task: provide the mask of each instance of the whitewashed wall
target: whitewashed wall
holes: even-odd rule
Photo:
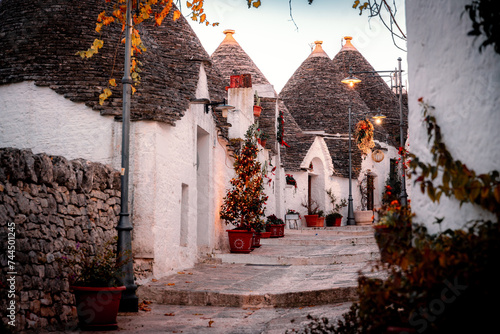
[[[132,122],[130,134],[130,182],[131,218],[134,225],[133,236],[133,256],[141,261],[153,261],[153,275],[159,278],[173,271],[193,266],[198,260],[199,256],[209,252],[214,248],[225,248],[227,243],[225,229],[219,218],[219,210],[226,188],[233,173],[232,164],[224,140],[219,138],[212,114],[205,114],[203,105],[192,105],[183,118],[177,122],[175,127],[163,123],[148,121]],[[0,125],[0,145],[5,147],[30,148],[35,153],[43,152],[54,155],[60,155],[69,159],[82,158],[111,165],[116,169],[121,168],[121,122],[116,122],[113,117],[104,117],[82,104],[71,102],[47,87],[37,87],[31,81],[0,86],[0,110],[2,118]],[[201,66],[197,94],[198,98],[209,98],[205,70]]]
[[[411,151],[422,157],[429,158],[426,135],[422,122],[421,109],[417,101],[421,97],[430,104],[436,107],[434,114],[442,130],[445,142],[454,158],[460,160],[478,173],[482,173],[500,169],[500,138],[499,134],[500,124],[499,106],[500,102],[500,55],[493,52],[491,45],[479,54],[478,48],[484,37],[475,38],[467,35],[471,28],[471,22],[463,7],[471,1],[468,0],[406,0],[406,18],[408,37],[409,89],[409,118]],[[433,222],[435,217],[446,217],[442,228],[460,228],[467,221],[481,217],[488,217],[479,209],[471,205],[463,205],[460,209],[459,202],[442,199],[440,204],[432,204],[425,195],[421,194],[419,189],[412,189],[412,206],[417,215],[417,220],[427,225],[431,232],[438,232],[438,227]]]
[[[27,148],[31,149],[35,154],[43,152],[48,154],[64,156],[68,159],[82,158],[105,164],[113,164],[114,168],[118,169],[120,165],[115,165],[113,156],[117,155],[113,145],[121,141],[121,123],[114,122],[113,117],[102,117],[98,112],[86,107],[84,103],[75,103],[65,98],[48,87],[37,87],[31,80],[19,83],[9,84],[0,86],[0,146],[4,147]]]

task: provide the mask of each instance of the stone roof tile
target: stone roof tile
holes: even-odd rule
[[[22,0],[1,0],[0,8],[0,84],[32,80],[39,86],[47,86],[75,102],[82,102],[105,115],[121,115],[122,104],[120,79],[123,75],[123,65],[124,51],[119,42],[121,38],[121,26],[114,24],[104,29],[101,36],[95,30],[95,22],[98,14],[105,9],[110,9],[109,5],[100,0],[81,0],[77,3],[59,0],[34,1]],[[199,76],[200,64],[204,63],[208,79],[211,98],[222,98],[221,79],[211,65],[210,58],[189,25],[183,17],[174,22],[171,18],[172,12],[159,28],[146,23],[140,27],[143,42],[149,50],[137,57],[143,63],[141,83],[132,99],[131,106],[131,120],[154,120],[174,125],[182,117],[189,106],[189,100],[194,98]],[[93,58],[84,60],[74,54],[78,51],[88,49],[96,37],[104,40],[105,46]],[[117,79],[118,86],[112,89],[113,94],[101,107],[98,103],[98,97],[111,75]]]

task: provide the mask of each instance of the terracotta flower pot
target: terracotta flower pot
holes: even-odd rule
[[[253,232],[244,230],[226,230],[228,233],[229,242],[230,246],[230,251],[233,253],[250,253],[252,249],[251,248],[252,244]]]
[[[323,227],[324,219],[324,217],[320,217],[323,218],[319,223],[318,220],[318,215],[304,215],[304,216],[306,220],[307,227]]]
[[[122,293],[126,288],[125,286],[117,287],[88,287],[72,286],[71,288],[74,292],[76,299],[77,315],[78,313],[79,324],[82,329],[91,328],[107,328],[111,329],[117,327],[117,316]]]

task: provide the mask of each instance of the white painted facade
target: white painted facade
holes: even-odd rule
[[[116,149],[116,143],[121,143],[121,126],[110,116],[100,116],[99,112],[91,110],[82,103],[75,103],[58,94],[48,87],[35,86],[33,81],[19,82],[0,86],[0,106],[1,110],[0,133],[0,146],[5,147],[12,147],[24,149],[31,149],[35,154],[45,152],[54,155],[60,155],[70,159],[82,158],[118,167],[113,160]]]
[[[409,91],[409,120],[411,151],[421,158],[430,161],[430,157],[426,131],[422,123],[421,108],[417,100],[421,97],[428,103],[436,108],[433,113],[441,127],[444,140],[453,157],[461,161],[478,174],[498,170],[500,165],[500,138],[498,134],[500,127],[499,105],[500,101],[500,57],[490,45],[481,53],[477,50],[484,37],[475,38],[467,35],[473,25],[463,7],[471,2],[467,0],[439,0],[435,1],[417,0],[406,0],[406,20],[408,35],[408,48],[409,80],[411,87]],[[421,194],[420,189],[412,189],[412,207],[416,213],[416,221],[426,224],[432,233],[439,232],[439,227],[433,223],[436,217],[445,217],[441,229],[462,227],[469,220],[492,217],[476,206],[466,204],[460,207],[458,201],[445,198],[438,204],[433,204],[426,195]]]
[[[300,213],[302,226],[306,227],[304,215],[307,215],[307,208],[303,205],[307,203],[309,189],[309,178],[311,178],[311,198],[326,215],[333,209],[332,205],[326,191],[331,189],[337,200],[338,205],[342,199],[348,199],[349,193],[349,179],[337,176],[334,176],[334,167],[325,140],[338,140],[336,139],[326,139],[320,136],[317,136],[303,160],[300,167],[303,171],[290,173],[297,182],[297,188],[290,186],[286,186],[285,191],[285,211],[291,209]],[[362,172],[359,179],[352,179],[352,186],[353,207],[355,211],[362,211],[361,202],[361,193],[359,185],[363,174],[368,172],[374,176],[374,208],[380,208],[382,197],[390,169],[390,159],[398,159],[398,153],[395,148],[384,143],[378,143],[384,151],[384,159],[378,163],[373,160],[370,153],[362,162]],[[342,225],[346,225],[347,217],[347,206],[340,211],[343,216]],[[312,162],[312,171],[309,167]]]
[[[130,207],[133,226],[133,254],[138,264],[152,263],[153,276],[160,277],[177,270],[194,266],[200,257],[218,250],[228,251],[228,243],[225,230],[234,228],[224,224],[219,217],[219,211],[230,180],[234,175],[233,162],[225,140],[220,137],[211,113],[205,114],[203,105],[192,104],[175,126],[153,121],[131,122],[130,135]],[[110,165],[118,171],[121,167],[121,137],[122,123],[109,116],[103,116],[81,103],[74,103],[46,87],[36,87],[32,81],[0,86],[0,101],[2,120],[0,124],[0,147],[30,148],[35,153],[44,152],[51,155],[60,155],[70,159],[82,158]],[[229,90],[229,102],[236,107],[236,111],[230,112],[228,120],[233,124],[229,131],[230,138],[243,138],[249,126],[254,123],[253,108],[253,90],[258,89],[262,96],[269,95],[269,87],[258,88],[234,89]],[[265,192],[269,197],[267,209],[268,214],[272,214],[281,205],[279,177],[272,177],[273,182],[265,185]],[[196,98],[210,98],[204,69],[201,65]],[[279,165],[277,157],[271,157],[268,150],[262,150],[257,157],[261,163]]]
[[[192,104],[175,126],[153,121],[130,122],[130,207],[133,226],[133,254],[138,264],[152,264],[153,276],[158,277],[192,266],[203,256],[218,251],[229,251],[226,229],[233,229],[232,225],[227,226],[219,217],[220,208],[231,178],[234,176],[233,163],[226,141],[219,136],[212,113],[206,114],[203,105]],[[122,123],[111,116],[103,116],[81,103],[74,103],[46,87],[36,87],[32,81],[0,86],[0,110],[2,117],[0,124],[0,147],[30,148],[34,153],[44,152],[50,155],[60,155],[70,159],[82,158],[110,165],[118,171],[121,167],[121,139]],[[272,180],[263,187],[268,198],[265,216],[274,214],[283,219],[288,209],[294,209],[304,215],[306,210],[301,204],[307,200],[309,178],[311,178],[311,197],[325,213],[333,209],[325,190],[332,189],[339,200],[348,196],[348,179],[334,176],[334,168],[325,140],[318,134],[301,164],[304,171],[293,173],[298,184],[297,189],[285,185],[285,171],[281,165],[280,157],[265,149],[259,151],[258,160],[267,167],[267,174]],[[253,111],[254,93],[256,89],[260,97],[277,98],[272,85],[256,85],[251,88],[228,89],[228,103],[236,107],[228,116],[230,139],[243,138],[249,126],[255,122]],[[369,169],[377,175],[375,190],[376,207],[388,172],[388,158],[396,156],[395,149],[389,147],[384,162],[376,164],[368,156],[363,163],[363,170]],[[196,98],[210,98],[205,71],[201,65]],[[357,179],[352,184],[355,210],[359,205],[360,197]],[[345,207],[342,212],[345,224],[347,211]],[[276,106],[274,120],[279,116]],[[312,162],[313,170],[308,169]]]

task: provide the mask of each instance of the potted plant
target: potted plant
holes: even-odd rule
[[[254,115],[255,117],[259,117],[261,113],[262,109],[261,105],[260,107],[261,100],[259,96],[258,95],[257,91],[255,91],[254,98],[254,104],[253,109]]]
[[[235,155],[234,169],[236,174],[230,181],[231,187],[227,192],[224,198],[220,213],[220,217],[225,220],[225,224],[231,224],[236,227],[231,230],[227,230],[231,252],[236,253],[249,253],[256,241],[252,241],[255,231],[261,231],[263,227],[264,206],[267,198],[263,191],[264,187],[262,168],[260,163],[257,159],[257,155],[259,150],[256,143],[256,135],[257,127],[255,124],[250,126],[245,135],[245,140],[241,151]]]
[[[75,295],[79,324],[82,329],[113,328],[117,328],[117,316],[122,292],[126,289],[121,283],[121,279],[123,275],[122,266],[128,259],[128,255],[119,257],[120,261],[118,261],[114,250],[114,246],[116,242],[116,238],[99,245],[85,246],[77,243],[75,247],[67,249],[67,253],[60,258],[64,267],[69,269],[68,277],[71,289]]]
[[[274,215],[271,215],[267,216],[266,225],[266,231],[272,232],[271,233],[270,238],[284,237],[284,229],[285,225],[284,221],[273,214]]]
[[[341,209],[347,206],[347,200],[346,198],[342,198],[339,203],[337,203],[337,199],[335,195],[331,189],[330,189],[326,191],[332,205],[332,210],[326,217],[326,226],[341,226],[341,222],[343,217],[340,213]]]
[[[307,209],[308,214],[304,216],[306,221],[307,227],[323,227],[323,222],[318,222],[319,213],[319,209],[317,203],[314,201],[304,201],[300,204]]]
[[[359,182],[359,188],[361,196],[360,204],[354,212],[354,218],[357,225],[371,225],[374,219],[374,212],[371,210],[367,210],[367,185],[368,181],[366,172],[364,172],[360,175]]]
[[[293,175],[289,174],[286,174],[286,183],[287,185],[291,185],[295,187],[296,188],[297,188],[297,184],[296,180],[295,180]]]

